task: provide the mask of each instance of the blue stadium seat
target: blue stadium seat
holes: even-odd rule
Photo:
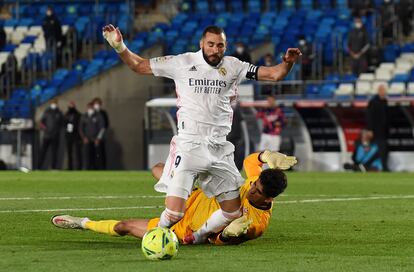
[[[253,12],[260,13],[261,11],[261,1],[257,0],[248,0],[247,3],[247,9],[249,12]]]
[[[196,2],[195,7],[195,11],[201,13],[209,13],[210,9],[209,11],[209,5],[208,1],[203,0],[199,0],[197,1]]]
[[[390,44],[392,45],[386,45],[383,51],[383,58],[385,62],[394,62],[395,60],[399,54],[400,49],[398,45],[394,44]]]
[[[233,13],[236,12],[242,12],[244,11],[243,2],[242,0],[232,0],[234,1],[230,1],[230,8]]]
[[[226,1],[224,0],[215,0],[217,1],[213,1],[213,10],[216,12],[225,12],[226,10]]]
[[[394,76],[391,81],[392,82],[400,82],[404,83],[409,81],[410,76],[411,75],[407,73],[405,74],[398,74],[394,75]]]

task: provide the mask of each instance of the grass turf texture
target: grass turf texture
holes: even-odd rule
[[[140,251],[140,241],[131,237],[116,238],[87,231],[57,229],[50,222],[51,215],[67,213],[78,216],[87,216],[93,219],[123,219],[137,217],[148,218],[158,216],[163,208],[163,197],[152,190],[153,181],[148,172],[32,172],[28,174],[17,172],[1,172],[0,179],[0,271],[242,271],[414,271],[414,174],[395,173],[373,174],[335,173],[288,173],[289,185],[285,195],[277,198],[278,202],[274,207],[271,223],[266,233],[258,239],[241,245],[220,247],[208,245],[194,246],[181,246],[177,258],[167,261],[147,261]],[[79,209],[74,211],[34,211],[32,210]],[[383,197],[396,196],[392,199],[366,199],[373,196]],[[116,210],[104,210],[112,207],[121,207]],[[112,196],[103,199],[91,197]],[[138,196],[160,196],[143,198]]]

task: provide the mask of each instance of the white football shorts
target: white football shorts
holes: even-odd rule
[[[223,137],[218,142],[216,138],[203,137],[197,136],[179,135],[173,137],[171,141],[169,155],[166,161],[162,176],[158,183],[154,187],[157,192],[165,192],[169,196],[175,196],[187,199],[191,193],[196,179],[198,179],[198,184],[206,195],[210,198],[228,192],[237,191],[244,182],[234,162],[234,146]]]

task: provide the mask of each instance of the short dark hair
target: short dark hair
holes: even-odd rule
[[[224,30],[220,27],[213,25],[209,25],[211,26],[207,26],[204,30],[202,35],[203,39],[206,35],[206,33],[211,33],[220,35],[220,34],[224,33]]]
[[[264,193],[266,197],[270,197],[274,198],[280,194],[286,189],[287,185],[287,178],[285,174],[282,170],[278,169],[267,169],[263,171],[262,171],[259,177],[260,180],[263,187],[263,193]]]

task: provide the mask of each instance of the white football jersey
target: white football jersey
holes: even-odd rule
[[[167,56],[150,59],[150,64],[152,71],[155,76],[160,76],[169,78],[175,80],[178,110],[177,117],[179,133],[185,133],[196,134],[202,136],[220,137],[225,136],[230,132],[233,115],[233,111],[230,102],[231,98],[237,95],[237,86],[243,79],[257,79],[257,73],[258,67],[249,63],[241,61],[234,57],[229,56],[225,56],[217,68],[210,65],[204,60],[201,49],[196,53],[191,52],[173,56]]]

